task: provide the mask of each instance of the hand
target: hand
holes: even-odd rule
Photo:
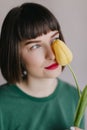
[[[83,129],[77,128],[74,129],[77,130],[81,130]]]
[[[82,129],[75,127],[70,127],[70,130],[82,130]]]

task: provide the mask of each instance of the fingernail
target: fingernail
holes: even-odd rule
[[[70,130],[75,130],[75,127],[71,126],[73,127],[70,127]]]

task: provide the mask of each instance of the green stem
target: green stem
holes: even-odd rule
[[[77,79],[74,72],[73,71],[70,65],[68,63],[68,66],[72,74],[75,81],[76,86],[78,91],[79,97],[81,97],[81,95],[78,83]]]

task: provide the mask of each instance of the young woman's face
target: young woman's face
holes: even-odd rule
[[[59,34],[58,31],[51,31],[46,34],[44,34],[34,39],[27,40],[22,43],[21,51],[21,55],[23,62],[26,67],[29,77],[32,76],[30,77],[39,78],[54,78],[59,76],[61,72],[62,68],[59,64],[57,64],[54,53],[53,52],[51,46],[52,42],[56,39],[59,38]]]

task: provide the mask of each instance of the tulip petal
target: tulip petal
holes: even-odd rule
[[[63,41],[59,40],[55,40],[52,44],[52,48],[55,54],[56,60],[60,65],[64,66],[68,64],[72,61],[73,56],[71,51],[70,50]]]

